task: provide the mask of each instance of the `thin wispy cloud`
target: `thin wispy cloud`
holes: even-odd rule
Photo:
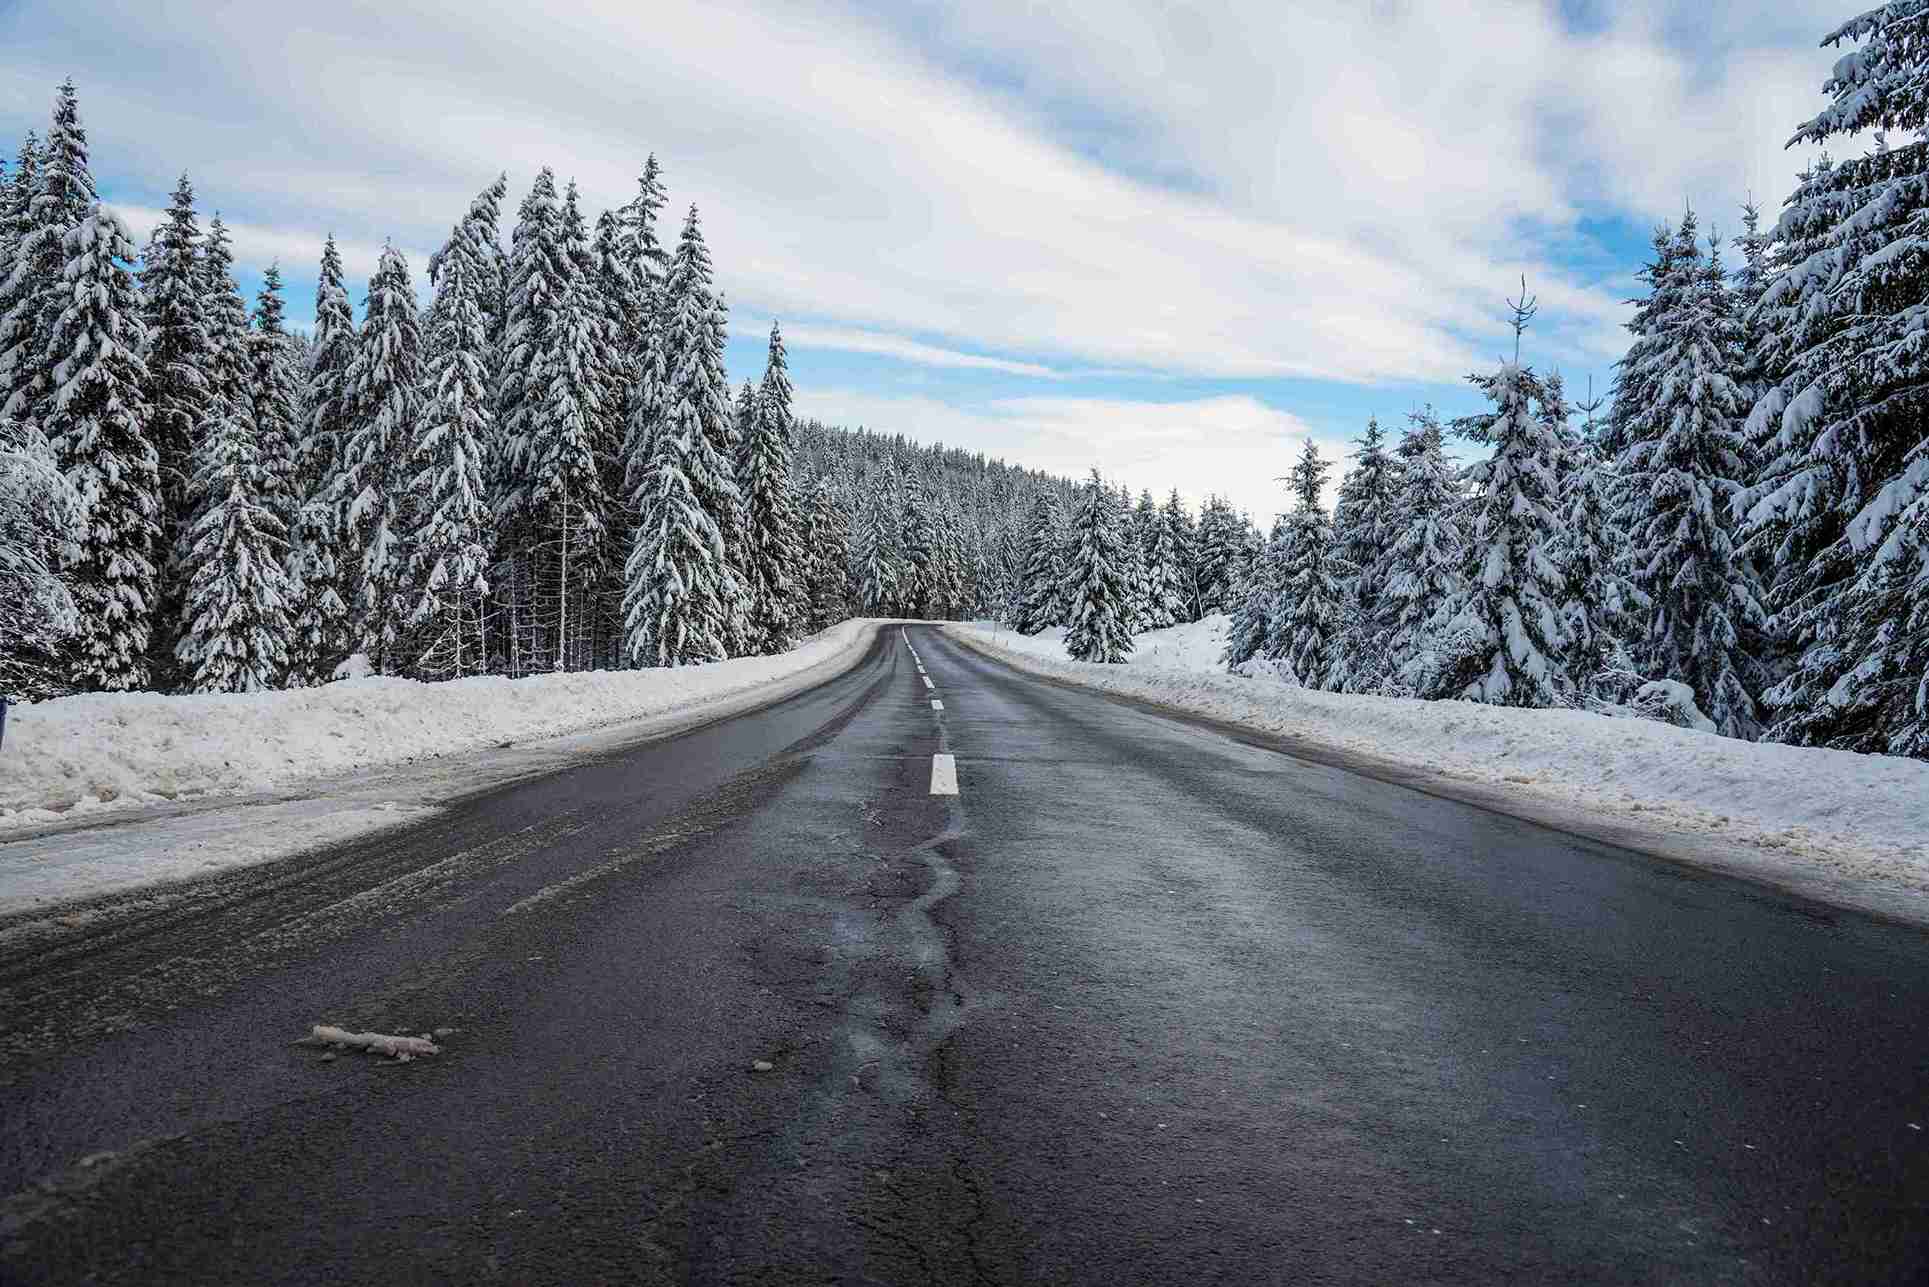
[[[735,315],[800,319],[788,332],[801,361],[872,397],[903,391],[847,372],[842,358],[873,357],[929,372],[939,403],[981,415],[1017,381],[1096,383],[1098,393],[1142,400],[1145,379],[1194,381],[1280,410],[1309,385],[1327,387],[1325,428],[1338,407],[1397,411],[1489,364],[1510,345],[1501,301],[1524,274],[1544,305],[1532,339],[1537,362],[1604,374],[1620,349],[1635,263],[1601,237],[1699,206],[1712,224],[1734,231],[1734,204],[1750,189],[1772,209],[1805,157],[1780,145],[1814,105],[1832,56],[1814,46],[1841,7],[1801,0],[1766,15],[1739,0],[1643,0],[1596,8],[1503,0],[1327,6],[1256,1],[1192,8],[1140,0],[895,5],[599,0],[535,9],[501,0],[435,0],[403,7],[112,4],[105,0],[33,1],[0,15],[0,107],[16,130],[39,124],[58,79],[76,77],[104,189],[131,210],[156,207],[185,167],[209,209],[226,210],[243,255],[281,258],[299,314],[311,248],[332,228],[362,273],[385,238],[409,248],[437,245],[474,191],[507,169],[514,201],[542,163],[577,181],[591,210],[627,200],[648,151],[664,161],[674,217],[696,202]],[[1085,458],[1103,463],[1108,441],[1094,431]]]

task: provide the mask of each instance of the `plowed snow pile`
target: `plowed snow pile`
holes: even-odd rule
[[[387,677],[343,680],[318,688],[234,695],[89,694],[12,707],[0,751],[0,833],[88,812],[166,801],[267,792],[309,779],[389,767],[702,708],[783,681],[868,646],[875,622],[850,621],[816,635],[789,653],[673,669],[570,673],[523,678],[479,677],[431,684]]]

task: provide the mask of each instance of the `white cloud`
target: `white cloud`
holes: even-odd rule
[[[232,210],[238,253],[257,264],[277,256],[297,280],[331,227],[343,241],[351,277],[365,277],[385,236],[414,247],[437,245],[472,193],[506,168],[513,207],[540,163],[579,180],[590,208],[626,200],[649,149],[665,161],[674,221],[697,201],[725,289],[740,314],[808,318],[797,343],[1040,380],[1102,367],[1148,374],[1380,383],[1455,382],[1507,345],[1501,300],[1523,272],[1544,303],[1532,342],[1537,360],[1597,369],[1619,350],[1628,276],[1601,283],[1567,267],[1581,211],[1665,218],[1691,198],[1713,224],[1731,225],[1730,202],[1751,186],[1772,210],[1801,157],[1779,151],[1793,124],[1813,111],[1832,55],[1813,44],[1840,16],[1837,0],[1791,0],[1768,11],[1740,0],[1631,0],[1602,6],[1603,28],[1577,34],[1547,0],[1390,0],[1340,5],[1243,0],[1193,7],[1160,0],[978,0],[861,10],[834,0],[780,7],[743,0],[589,0],[540,8],[502,0],[427,0],[408,6],[167,5],[68,0],[14,6],[0,22],[0,111],[37,124],[60,76],[77,77],[98,173],[133,204],[156,201],[186,167],[208,209]],[[1034,408],[1025,425],[1048,437],[1060,422]],[[992,428],[1024,418],[1004,407]]]
[[[879,355],[929,367],[984,370],[1039,379],[1061,379],[1064,373],[1043,365],[943,348],[900,336],[871,331],[809,324],[784,324],[784,341],[789,348],[810,348]],[[770,319],[732,318],[733,334],[759,335],[769,332]]]

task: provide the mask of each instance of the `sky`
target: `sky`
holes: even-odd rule
[[[669,236],[694,203],[732,311],[732,379],[760,377],[770,319],[782,321],[800,415],[983,451],[1026,466],[1200,498],[1219,492],[1263,524],[1288,503],[1280,480],[1308,437],[1340,464],[1370,415],[1395,432],[1425,402],[1452,416],[1480,407],[1465,378],[1513,352],[1506,300],[1525,284],[1540,302],[1522,357],[1605,393],[1652,227],[1688,206],[1729,236],[1751,191],[1772,219],[1807,154],[1782,145],[1816,111],[1835,52],[1819,45],[1858,5],[1818,0],[1238,0],[1194,5],[1164,0],[869,0],[865,2],[357,0],[321,5],[203,0],[0,0],[0,132],[44,128],[58,82],[74,77],[99,189],[143,241],[182,171],[231,227],[244,290],[278,260],[296,325],[312,319],[315,264],[326,233],[340,239],[355,299],[385,239],[404,249],[417,275],[475,193],[506,171],[509,216],[541,164],[577,180],[588,212],[628,201],[646,155],[657,154],[670,195]]]

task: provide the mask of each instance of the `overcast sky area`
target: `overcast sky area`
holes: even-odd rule
[[[669,238],[695,202],[732,310],[732,378],[759,375],[769,318],[783,319],[801,414],[975,449],[1076,476],[1093,465],[1136,488],[1226,494],[1264,523],[1283,502],[1282,476],[1308,433],[1339,457],[1371,413],[1395,429],[1422,402],[1456,415],[1478,406],[1462,377],[1512,351],[1504,300],[1524,273],[1542,305],[1525,358],[1605,390],[1651,227],[1688,204],[1729,236],[1750,189],[1772,219],[1806,156],[1782,145],[1815,110],[1834,52],[1817,44],[1859,6],[1818,0],[1348,0],[1197,5],[1115,0],[735,4],[735,0],[347,3],[0,0],[0,129],[44,131],[57,82],[75,78],[99,187],[143,240],[181,171],[232,227],[245,290],[278,258],[298,325],[312,318],[315,262],[327,231],[341,239],[355,300],[385,238],[404,248],[417,275],[476,191],[506,169],[512,213],[540,164],[579,181],[588,213],[629,200],[645,155],[658,154],[670,195]]]

